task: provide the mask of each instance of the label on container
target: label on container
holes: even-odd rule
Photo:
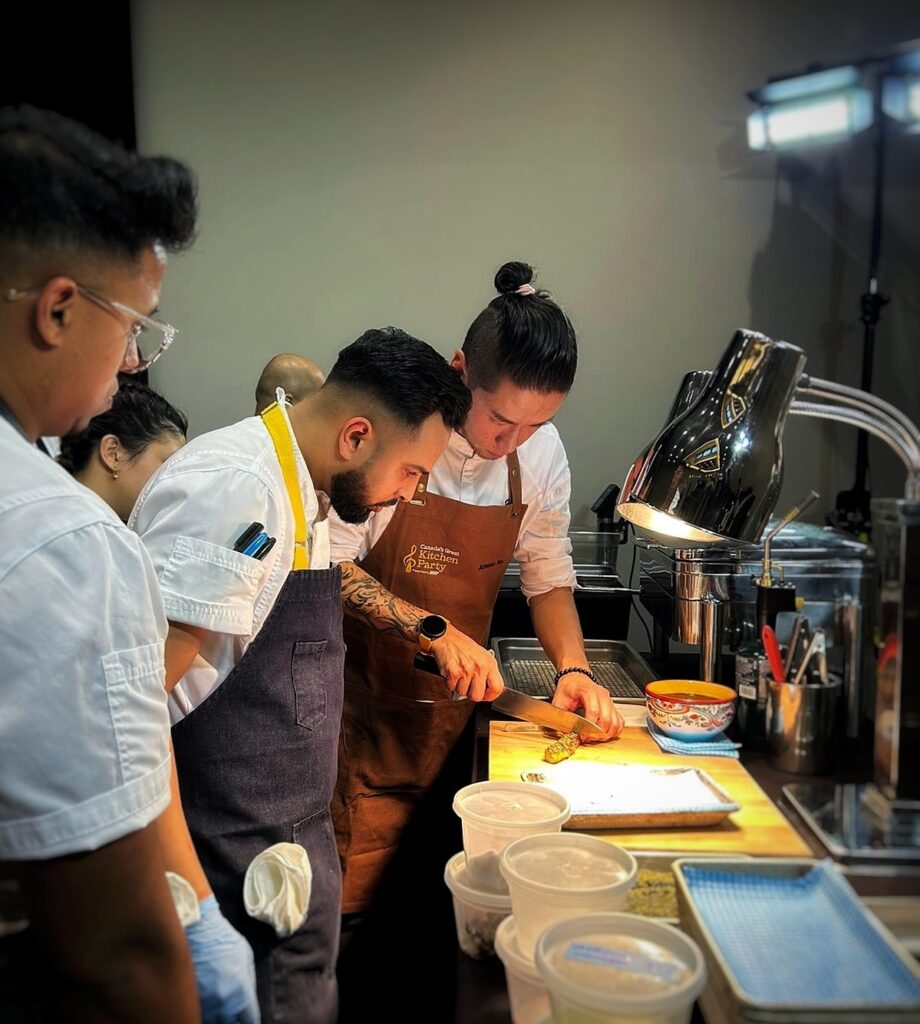
[[[686,969],[683,964],[657,961],[633,952],[586,943],[571,942],[566,952],[566,959],[654,977],[669,983],[674,982]]]
[[[740,697],[750,700],[757,700],[757,687],[748,683],[738,683],[738,692]]]

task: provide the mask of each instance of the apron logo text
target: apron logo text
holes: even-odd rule
[[[444,572],[449,566],[458,565],[460,560],[460,553],[444,546],[423,544],[417,545],[413,544],[410,550],[403,560],[406,573],[416,573],[437,576]]]

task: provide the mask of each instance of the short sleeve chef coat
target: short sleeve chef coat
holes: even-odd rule
[[[169,695],[169,710],[173,724],[189,713],[226,679],[267,618],[292,568],[294,543],[294,524],[281,470],[270,435],[258,416],[195,438],[163,464],[141,493],[128,524],[140,534],[155,566],[168,619],[206,629],[210,632],[189,671]],[[328,522],[318,521],[319,499],[297,444],[293,445],[307,523],[311,570],[330,567]],[[232,550],[236,540],[253,521],[261,523],[277,543],[261,561]]]
[[[527,599],[558,587],[576,588],[569,536],[571,478],[565,451],[557,430],[551,423],[540,428],[517,449],[521,469],[522,499],[527,506],[513,556],[520,564],[522,590]],[[501,505],[508,499],[508,473],[505,459],[489,460],[480,458],[461,434],[453,432],[446,450],[436,463],[429,478],[428,489],[434,494],[475,505]],[[336,563],[362,560],[385,530],[396,508],[389,506],[372,515],[366,523],[358,525],[345,524],[332,513],[330,519],[332,560]]]
[[[167,624],[151,563],[139,539],[124,527],[109,507],[26,440],[7,420],[0,420],[0,586],[2,654],[0,661],[0,860],[44,860],[98,848],[148,825],[169,803],[169,727],[164,689],[163,651]]]

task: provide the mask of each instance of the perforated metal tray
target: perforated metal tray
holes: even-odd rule
[[[798,882],[821,863],[810,859],[754,858],[744,861],[690,858],[676,860],[672,867],[676,880],[681,927],[702,947],[709,970],[708,984],[699,1001],[708,1024],[892,1024],[919,1020],[920,1000],[871,1002],[871,997],[843,1003],[835,983],[841,970],[851,970],[851,979],[865,967],[867,982],[881,977],[880,965],[897,977],[900,987],[912,975],[920,992],[920,973],[907,952],[873,919],[828,860],[823,864],[810,892],[800,892]],[[771,997],[754,997],[742,983],[731,964],[738,964],[761,988],[768,978]],[[710,881],[690,884],[687,872],[715,872]],[[790,987],[802,988],[803,982],[809,991],[797,1002],[789,996]]]
[[[658,677],[642,657],[626,642],[611,640],[585,640],[585,647],[590,666],[600,685],[604,686],[618,702],[630,704],[645,704],[644,686]],[[553,695],[553,680],[556,670],[535,638],[500,638],[493,638],[491,645],[504,680],[508,686],[535,697],[551,699]]]

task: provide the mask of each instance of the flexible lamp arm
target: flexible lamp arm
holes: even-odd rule
[[[896,422],[913,441],[920,450],[920,429],[901,410],[870,393],[835,382],[803,375],[797,387],[797,391],[809,394],[819,398],[832,398],[852,407],[862,409],[870,413],[877,411]]]
[[[907,469],[905,497],[913,501],[920,501],[920,429],[898,409],[873,395],[844,385],[804,375],[800,378],[789,413],[842,422],[855,426],[884,440],[897,454]]]

